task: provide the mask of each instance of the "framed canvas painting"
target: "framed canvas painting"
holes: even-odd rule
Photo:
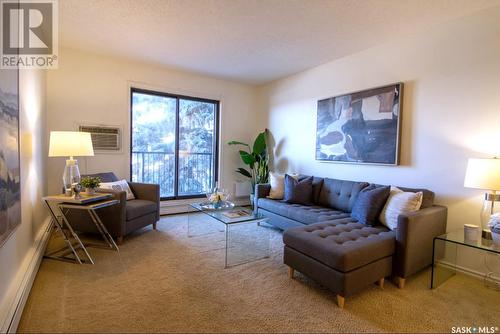
[[[0,246],[2,246],[9,237],[21,223],[20,168],[19,141],[19,81],[18,70],[8,69],[2,69],[0,72]]]
[[[399,144],[402,107],[403,83],[398,83],[390,85],[329,98],[318,101],[317,111],[316,160],[334,162],[369,164],[399,165]]]

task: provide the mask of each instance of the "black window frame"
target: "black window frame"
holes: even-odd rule
[[[214,171],[212,187],[218,182],[219,172],[219,155],[220,127],[220,101],[209,99],[177,94],[173,94],[164,92],[140,88],[132,87],[130,89],[130,147],[129,158],[130,178],[131,182],[137,182],[132,180],[132,175],[133,171],[132,166],[133,142],[133,94],[135,93],[152,95],[176,99],[176,113],[175,117],[176,121],[175,128],[175,165],[174,188],[174,196],[160,197],[160,201],[203,198],[207,194],[191,195],[178,195],[179,187],[178,183],[179,179],[178,161],[179,163],[179,115],[180,111],[179,107],[181,99],[214,104],[215,108],[214,123],[215,140],[214,147],[214,156],[213,169]]]

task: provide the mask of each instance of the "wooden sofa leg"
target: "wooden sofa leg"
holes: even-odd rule
[[[339,307],[339,308],[343,309],[344,308],[345,298],[343,296],[339,295],[336,296],[337,299],[337,303]]]
[[[377,281],[377,285],[382,289],[384,288],[384,284],[385,280],[386,279],[382,278]]]
[[[400,277],[396,277],[396,283],[399,289],[404,289],[405,285],[405,279]]]
[[[290,267],[288,267],[288,277],[291,279],[293,279],[294,275],[294,268]]]
[[[118,245],[121,245],[123,242],[123,236],[118,236],[116,240]]]
[[[151,225],[153,226],[153,230],[157,230],[157,222],[155,222]]]

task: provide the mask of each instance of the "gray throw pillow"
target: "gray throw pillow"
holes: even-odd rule
[[[374,185],[370,185],[361,191],[358,196],[354,205],[350,216],[356,219],[361,223],[367,225],[376,225],[378,221],[378,218],[389,196],[390,192],[390,186],[382,187],[377,187]]]
[[[313,177],[304,178],[299,181],[286,173],[284,183],[284,201],[290,203],[308,205],[312,205],[312,199],[313,189],[312,185]]]
[[[323,185],[323,178],[312,176],[313,177],[312,184],[312,202],[313,204],[318,203],[318,201],[320,194],[321,189]],[[310,176],[304,175],[299,175],[298,180],[300,181]]]

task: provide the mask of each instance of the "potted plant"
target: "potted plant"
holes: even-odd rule
[[[80,182],[81,186],[85,188],[87,190],[84,192],[88,195],[94,195],[95,193],[95,189],[99,187],[101,181],[100,177],[93,177],[87,176],[82,178]]]
[[[243,163],[250,168],[247,169],[239,167],[236,172],[250,179],[252,187],[252,193],[250,197],[251,202],[253,205],[253,195],[256,184],[263,183],[267,183],[269,179],[269,155],[267,149],[267,143],[268,131],[267,129],[258,134],[258,135],[254,141],[252,146],[246,143],[238,141],[232,141],[228,142],[228,145],[237,145],[246,147],[246,149],[239,150],[239,154]]]

